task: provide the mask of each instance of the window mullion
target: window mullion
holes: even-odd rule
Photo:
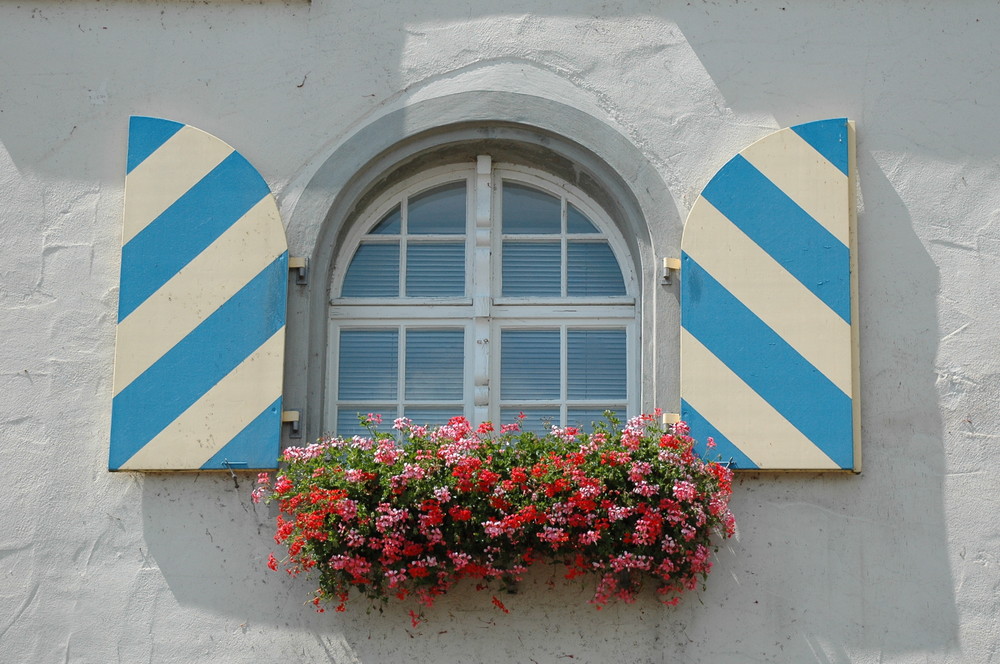
[[[490,365],[490,322],[492,301],[491,296],[491,257],[493,218],[493,176],[492,161],[490,155],[478,155],[472,206],[473,233],[471,233],[473,245],[472,258],[473,290],[473,335],[475,340],[470,357],[473,367],[473,420],[477,423],[489,420],[490,395],[489,385]]]
[[[396,418],[401,417],[405,411],[404,407],[407,397],[405,390],[405,379],[406,355],[407,351],[406,346],[406,326],[400,325],[398,328],[398,351],[397,355],[398,359],[397,372],[397,407]]]
[[[561,196],[560,203],[560,227],[561,231],[560,236],[560,291],[561,297],[565,298],[568,293],[568,252],[567,229],[567,202],[565,198]]]
[[[398,292],[400,296],[406,296],[407,252],[408,214],[408,196],[404,196],[401,202],[400,213],[401,218],[400,227],[400,247],[399,290]]]
[[[567,410],[568,388],[568,334],[566,325],[560,325],[560,426],[565,426],[568,416]]]

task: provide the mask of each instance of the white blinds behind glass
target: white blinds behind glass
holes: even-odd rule
[[[558,400],[560,396],[560,334],[558,329],[550,330],[524,330],[504,329],[501,333],[501,399],[508,400]]]
[[[568,399],[573,400],[603,400],[609,402],[619,402],[626,399],[627,391],[626,340],[625,329],[596,330],[590,329],[581,330],[569,329],[568,334]]]
[[[464,395],[463,383],[464,371],[464,329],[433,329],[429,330],[411,329],[406,332],[405,397],[406,401],[449,401],[461,403]]]

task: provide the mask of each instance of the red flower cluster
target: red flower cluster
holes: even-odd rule
[[[275,541],[289,547],[283,564],[291,575],[314,569],[320,580],[314,603],[334,600],[342,611],[352,588],[377,601],[413,596],[426,607],[456,583],[470,577],[483,589],[492,581],[515,582],[535,560],[549,559],[567,564],[566,579],[594,574],[597,589],[591,602],[600,608],[613,597],[632,602],[645,579],[652,580],[665,603],[676,604],[682,591],[695,589],[711,569],[712,535],[732,536],[736,524],[728,508],[732,474],[726,466],[700,458],[683,423],[665,431],[656,424],[653,414],[635,417],[622,426],[608,413],[608,422],[598,424],[593,435],[556,427],[542,438],[506,424],[497,435],[488,423],[475,429],[461,416],[436,429],[415,426],[404,418],[396,421],[397,438],[377,431],[369,418],[371,437],[325,440],[304,448],[289,448],[284,452],[285,471],[272,483],[266,472],[260,475],[253,499],[277,500],[280,508]],[[280,563],[271,555],[267,565],[274,570]]]

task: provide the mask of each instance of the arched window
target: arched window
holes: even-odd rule
[[[546,173],[518,165],[495,163],[484,154],[474,163],[427,170],[387,190],[363,212],[335,261],[331,291],[327,419],[341,436],[359,432],[358,413],[379,412],[386,420],[405,415],[419,424],[439,424],[460,413],[474,421],[509,422],[524,412],[526,429],[540,430],[550,424],[587,426],[608,408],[622,415],[637,409],[638,333],[635,278],[622,241],[605,212],[579,189]]]

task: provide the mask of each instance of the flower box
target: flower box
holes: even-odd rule
[[[695,589],[712,568],[713,534],[729,538],[736,527],[728,507],[732,474],[727,466],[699,458],[684,423],[661,429],[654,414],[632,418],[623,426],[608,413],[608,421],[596,424],[593,434],[555,426],[544,437],[520,430],[519,421],[495,430],[489,422],[474,428],[461,416],[438,428],[426,428],[401,418],[394,423],[395,434],[379,432],[377,415],[362,419],[371,432],[370,437],[328,438],[307,447],[285,449],[283,470],[273,482],[262,472],[253,499],[279,502],[276,541],[289,549],[283,560],[268,556],[272,570],[281,565],[293,575],[309,572],[319,578],[313,602],[320,611],[329,601],[343,611],[352,589],[377,602],[412,599],[427,607],[461,579],[473,579],[479,588],[516,583],[530,565],[543,560],[565,564],[565,577],[590,576],[597,582],[591,603],[600,608],[613,598],[632,602],[645,581],[652,581],[665,604],[675,604],[683,591]],[[492,602],[505,612],[504,604],[493,595]]]

